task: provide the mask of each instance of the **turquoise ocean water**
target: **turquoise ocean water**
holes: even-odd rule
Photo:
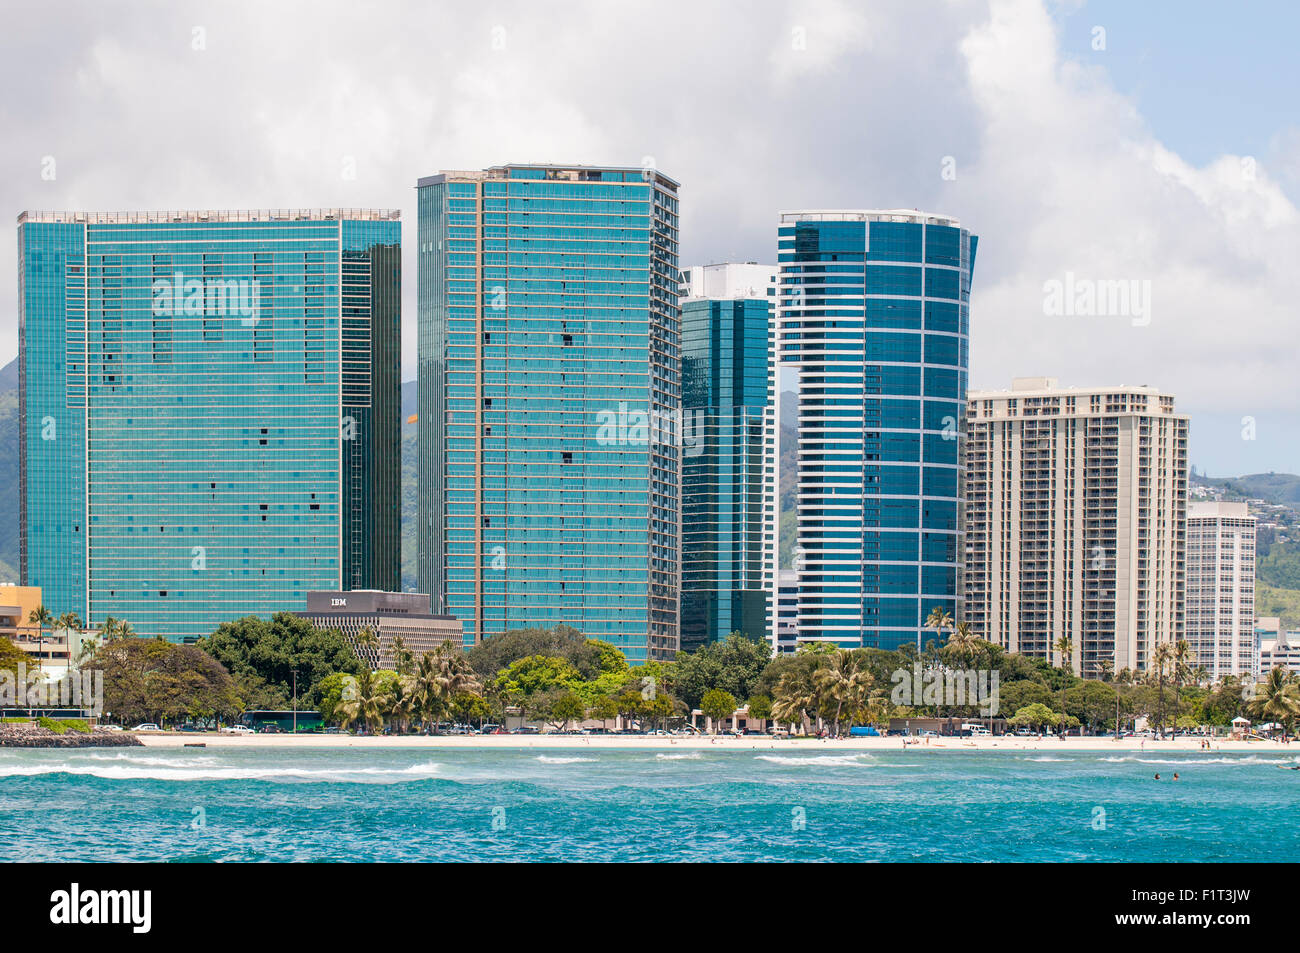
[[[1300,771],[1278,770],[1299,762],[1290,754],[960,752],[884,753],[780,750],[767,751],[543,750],[182,749],[0,750],[0,859],[11,861],[815,861],[1300,861]]]

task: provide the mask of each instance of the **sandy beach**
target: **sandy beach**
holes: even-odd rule
[[[208,748],[290,748],[463,749],[543,749],[618,750],[622,749],[752,751],[800,751],[817,750],[898,752],[904,750],[902,737],[868,737],[837,739],[742,737],[587,736],[552,734],[528,735],[435,736],[359,736],[311,734],[279,734],[233,735],[186,733],[141,733],[137,736],[147,748],[178,748],[201,744]],[[907,746],[908,753],[990,751],[1019,752],[1023,751],[1144,752],[1175,752],[1195,754],[1202,751],[1198,738],[1184,738],[1162,741],[1090,737],[1044,738],[1005,737],[981,738],[934,738]],[[1272,741],[1212,740],[1212,752],[1295,754],[1300,759],[1300,743],[1294,746]]]

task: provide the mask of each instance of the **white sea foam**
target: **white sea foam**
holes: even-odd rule
[[[1018,760],[1034,762],[1071,762],[1076,759],[1051,756],[1036,756],[1032,757],[1026,757]]]
[[[323,768],[315,769],[295,767],[224,767],[213,765],[190,765],[161,759],[153,763],[92,763],[0,764],[0,777],[32,777],[60,774],[96,777],[109,780],[216,781],[290,781],[344,783],[395,783],[439,777],[441,767],[435,763],[413,765],[403,768]]]
[[[1156,765],[1189,766],[1215,764],[1248,765],[1284,765],[1289,766],[1300,763],[1300,757],[1290,759],[1280,758],[1268,758],[1255,755],[1248,755],[1236,757],[1225,756],[1215,757],[1198,757],[1190,753],[1186,758],[1149,758],[1136,755],[1103,757],[1101,761],[1115,763],[1129,762]]]
[[[699,751],[686,753],[660,753],[656,754],[656,758],[660,760],[697,760],[702,757],[701,753]]]
[[[805,766],[824,766],[865,767],[873,765],[875,762],[871,755],[863,754],[837,755],[790,756],[786,755],[758,755],[756,759],[775,764]]]
[[[567,764],[583,762],[592,762],[598,760],[594,758],[582,757],[560,757],[541,755],[535,760],[543,763],[554,764]]]

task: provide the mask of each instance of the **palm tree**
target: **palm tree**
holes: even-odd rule
[[[806,734],[809,721],[808,711],[817,709],[818,703],[816,689],[807,673],[791,671],[784,674],[779,680],[775,689],[772,710],[773,719],[790,724],[799,724]]]
[[[1058,656],[1059,666],[1064,674],[1066,670],[1072,671],[1072,660],[1074,648],[1072,640],[1069,636],[1062,634],[1056,642],[1055,646]],[[1063,677],[1061,693],[1061,734],[1063,738],[1065,733],[1066,711],[1065,695],[1068,679]]]
[[[414,655],[406,646],[405,640],[400,636],[395,636],[392,645],[395,669],[399,674],[406,675],[412,674],[414,670]]]
[[[1096,668],[1098,676],[1102,682],[1111,682],[1114,676],[1114,662],[1110,659],[1102,659],[1097,663]],[[1114,680],[1115,702],[1115,737],[1118,742],[1120,738],[1120,688],[1118,680]]]
[[[357,654],[373,669],[377,668],[379,663],[379,637],[373,626],[366,626],[361,629],[356,638],[356,645],[359,650]]]
[[[121,629],[119,621],[114,617],[110,615],[105,617],[99,628],[100,639],[106,644],[110,643],[121,637]]]
[[[1054,645],[1056,651],[1058,655],[1058,667],[1063,669],[1071,666],[1073,654],[1073,643],[1071,638],[1066,635],[1062,635],[1057,640]]]
[[[1283,723],[1285,733],[1289,734],[1296,719],[1300,714],[1300,682],[1295,674],[1278,665],[1270,671],[1264,682],[1257,686],[1255,696],[1246,706],[1252,717]]]
[[[420,660],[415,678],[419,713],[426,728],[431,728],[450,707],[455,696],[465,693],[477,694],[482,692],[482,685],[471,668],[463,651],[460,647],[449,641],[439,645],[436,651],[425,653]]]
[[[416,678],[410,674],[401,674],[397,680],[397,690],[391,701],[390,713],[394,723],[396,731],[404,733],[410,722],[419,712],[419,684]]]
[[[38,627],[38,651],[37,655],[38,671],[38,676],[43,673],[42,657],[44,649],[44,634],[46,627],[52,625],[55,618],[43,604],[30,611],[28,622]]]
[[[949,637],[947,645],[963,663],[968,663],[981,640],[975,636],[968,622],[962,621],[956,623]]]
[[[832,728],[834,735],[838,737],[841,714],[847,706],[850,713],[862,707],[869,693],[873,679],[861,656],[847,649],[840,649],[830,656],[826,663],[814,672],[814,685],[825,700],[836,702]]]
[[[937,635],[941,635],[944,630],[953,627],[953,616],[941,607],[935,606],[931,611],[924,624],[925,627],[934,629]]]
[[[373,671],[364,668],[359,675],[350,677],[344,688],[343,697],[337,709],[342,727],[346,729],[359,720],[372,732],[382,725],[384,713],[388,699]]]
[[[1148,660],[1148,678],[1155,677],[1158,693],[1158,723],[1163,736],[1165,716],[1164,687],[1166,677],[1175,652],[1169,642],[1161,642],[1154,647]]]
[[[1192,674],[1194,658],[1189,645],[1185,640],[1180,640],[1172,645],[1170,659],[1171,677],[1175,698],[1174,707],[1176,715],[1181,705],[1180,693],[1183,684],[1194,679]]]

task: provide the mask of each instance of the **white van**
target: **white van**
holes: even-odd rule
[[[968,733],[972,736],[990,736],[991,734],[988,728],[980,724],[972,723],[965,723],[961,725],[961,730],[963,734]]]

